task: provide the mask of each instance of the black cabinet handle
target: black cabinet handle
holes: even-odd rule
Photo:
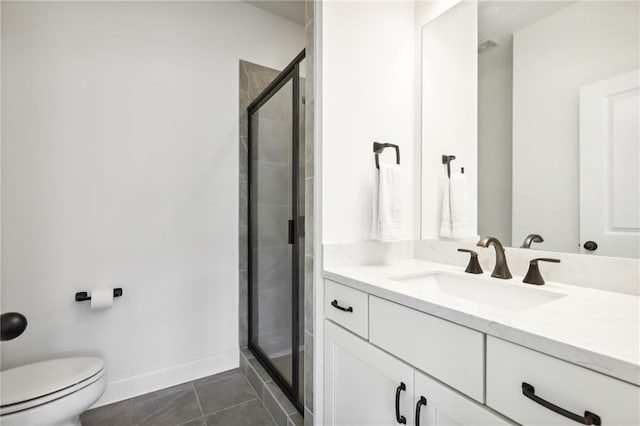
[[[583,248],[589,251],[593,251],[597,250],[598,246],[598,244],[594,241],[589,240],[584,243]]]
[[[583,425],[590,425],[601,426],[601,418],[597,415],[586,410],[583,416],[578,415],[564,409],[535,395],[535,388],[530,384],[523,382],[522,385],[522,393],[528,398],[548,409]]]
[[[420,417],[421,407],[427,405],[427,399],[423,396],[421,396],[416,405],[415,418],[415,426],[420,426]]]
[[[337,300],[333,300],[331,303],[332,306],[337,309],[346,312],[353,312],[353,308],[350,306],[346,308],[343,307],[339,305]]]
[[[395,401],[395,409],[396,419],[397,423],[404,424],[406,424],[406,419],[404,416],[400,415],[400,392],[406,390],[406,386],[402,381],[399,386],[398,386],[396,390]]]

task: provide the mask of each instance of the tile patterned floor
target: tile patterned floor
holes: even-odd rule
[[[272,426],[277,424],[265,408],[254,389],[240,370],[236,369],[147,394],[88,411],[81,416],[82,426],[136,426],[140,425],[171,426]]]

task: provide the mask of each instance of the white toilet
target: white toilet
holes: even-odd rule
[[[1,393],[0,422],[2,426],[27,426],[35,425],[62,426],[81,425],[79,416],[98,400],[105,390],[106,382],[104,363],[100,358],[78,357],[49,360],[17,367],[0,372]]]

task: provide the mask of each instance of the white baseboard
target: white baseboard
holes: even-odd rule
[[[109,381],[104,394],[91,408],[95,408],[116,402],[197,379],[239,367],[239,350],[235,349],[215,356],[202,359],[126,378]]]

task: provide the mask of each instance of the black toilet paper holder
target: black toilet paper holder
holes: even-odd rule
[[[77,292],[75,295],[75,301],[79,302],[83,301],[87,301],[91,300],[91,296],[88,295],[88,292],[84,291],[85,292]],[[113,291],[113,296],[116,297],[121,297],[123,294],[123,289],[121,288],[114,288]]]

